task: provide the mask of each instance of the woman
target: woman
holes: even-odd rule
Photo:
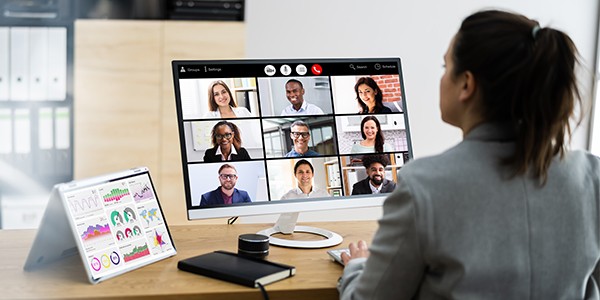
[[[297,187],[292,189],[282,196],[282,200],[286,199],[303,198],[327,197],[331,196],[325,191],[321,190],[317,188],[313,185],[314,169],[311,163],[305,159],[301,159],[296,162],[294,169],[294,174],[297,180]]]
[[[210,148],[205,151],[204,162],[211,162],[232,161],[247,160],[251,159],[246,149],[241,146],[242,142],[240,133],[238,128],[234,123],[226,121],[221,121],[214,125],[211,134],[211,141],[213,148]]]
[[[205,116],[205,118],[227,118],[248,117],[252,116],[246,107],[238,107],[236,103],[233,99],[231,91],[225,82],[219,80],[211,83],[208,90],[209,108],[209,112]]]
[[[463,130],[463,142],[439,155],[410,162],[400,169],[396,191],[385,201],[383,216],[370,248],[362,241],[350,244],[350,255],[342,255],[346,266],[339,287],[341,298],[372,299],[598,299],[599,221],[600,159],[582,151],[566,151],[565,136],[570,137],[569,120],[580,100],[575,76],[576,48],[568,35],[551,28],[540,28],[538,23],[523,16],[499,11],[482,11],[466,17],[444,56],[446,69],[440,83],[440,106],[443,120]]]
[[[372,78],[368,77],[360,77],[357,81],[354,87],[356,94],[356,98],[359,105],[359,114],[368,114],[391,113],[391,109],[383,105],[383,97],[382,92],[379,86]]]
[[[381,128],[380,123],[375,116],[367,116],[361,120],[361,135],[363,140],[358,143],[353,145],[351,149],[351,153],[374,153],[391,152],[392,150],[388,144],[384,144],[384,137]]]

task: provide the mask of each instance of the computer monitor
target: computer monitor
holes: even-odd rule
[[[202,60],[172,62],[188,220],[196,219],[284,213],[274,228],[262,232],[268,235],[278,232],[289,233],[293,231],[313,232],[325,236],[326,240],[303,242],[271,237],[271,243],[291,247],[325,247],[338,244],[342,241],[340,236],[325,230],[296,226],[297,212],[375,206],[381,205],[386,195],[394,189],[398,169],[412,157],[412,151],[405,94],[400,59],[396,58],[344,59]]]

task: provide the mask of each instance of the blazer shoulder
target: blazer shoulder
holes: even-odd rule
[[[206,162],[214,162],[219,161],[216,156],[215,154],[216,152],[216,148],[209,148],[205,150],[205,152],[203,160]]]

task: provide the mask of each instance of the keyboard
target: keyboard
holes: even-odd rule
[[[341,258],[342,253],[346,252],[344,253],[350,254],[350,252],[348,248],[341,248],[343,249],[338,249],[328,250],[327,252],[332,260],[337,262],[341,264],[341,265],[345,265],[344,264]]]

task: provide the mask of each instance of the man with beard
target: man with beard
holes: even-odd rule
[[[251,202],[251,199],[246,191],[236,189],[235,187],[237,180],[237,172],[234,166],[229,164],[223,164],[219,169],[218,173],[219,175],[220,186],[214,190],[206,193],[201,196],[200,206],[217,205],[228,205],[238,203]]]
[[[394,182],[384,178],[385,174],[385,168],[389,161],[388,157],[385,155],[366,155],[361,159],[366,170],[367,178],[364,179],[354,184],[352,191],[352,195],[367,194],[389,193],[395,189],[396,185]]]

